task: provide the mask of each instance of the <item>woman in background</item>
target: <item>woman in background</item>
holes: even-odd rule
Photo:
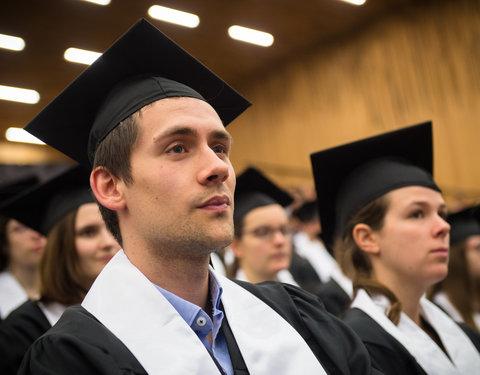
[[[448,276],[442,281],[434,286],[429,294],[431,299],[442,308],[456,321],[463,322],[479,332],[480,330],[480,206],[465,209],[457,213],[449,215],[448,220],[451,226],[450,243],[450,257],[448,271]]]
[[[282,281],[297,285],[288,271],[292,253],[291,230],[285,208],[293,200],[287,193],[280,189],[257,170],[253,168],[249,168],[238,176],[234,201],[234,239],[230,247],[235,256],[235,260],[228,270],[226,275],[241,280],[256,283],[267,281]]]
[[[6,216],[0,216],[0,321],[6,317],[9,313],[27,300],[38,298],[39,292],[38,266],[42,255],[46,240],[43,235],[19,222],[13,218]],[[2,203],[6,202],[10,198],[15,194],[39,182],[37,178],[32,177],[20,180],[2,187],[0,194]]]
[[[11,313],[0,327],[0,374],[15,374],[26,351],[33,341],[54,325],[68,306],[81,303],[83,299],[96,277],[120,247],[107,230],[89,188],[88,174],[76,167],[27,192],[3,209],[13,212],[23,212],[17,218],[48,235],[44,254],[40,266],[40,296],[37,300],[27,302]]]
[[[355,293],[351,308],[345,312],[344,319],[362,339],[371,356],[374,367],[387,374],[475,374],[480,366],[480,337],[468,327],[461,327],[439,308],[424,297],[426,289],[447,276],[450,227],[446,220],[446,206],[441,194],[432,177],[432,145],[431,124],[427,123],[387,133],[313,154],[312,159],[324,237],[328,243],[336,242],[335,251],[343,271],[352,279]]]

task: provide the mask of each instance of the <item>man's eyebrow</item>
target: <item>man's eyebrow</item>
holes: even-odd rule
[[[211,137],[215,139],[219,139],[228,141],[228,142],[232,143],[233,139],[231,135],[227,132],[225,131],[217,130],[212,132]]]
[[[158,142],[159,140],[176,136],[180,135],[193,136],[197,136],[199,132],[195,129],[190,127],[184,126],[178,126],[172,128],[165,132],[154,136],[154,142]],[[210,138],[228,141],[231,143],[233,141],[232,137],[228,132],[220,130],[214,130],[209,136]]]
[[[189,127],[179,126],[175,127],[174,127],[163,133],[158,134],[154,136],[154,142],[157,142],[162,139],[168,138],[179,135],[187,135],[191,136],[193,135],[197,135],[198,133],[196,130]]]

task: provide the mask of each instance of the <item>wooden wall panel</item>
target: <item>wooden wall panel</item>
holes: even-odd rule
[[[312,183],[309,156],[311,152],[427,120],[434,120],[435,176],[450,201],[459,194],[473,200],[480,198],[480,52],[480,0],[449,1],[430,2],[391,16],[335,43],[318,47],[317,51],[276,69],[269,75],[242,90],[254,105],[229,127],[234,139],[232,161],[238,172],[253,163],[282,185],[287,186]]]

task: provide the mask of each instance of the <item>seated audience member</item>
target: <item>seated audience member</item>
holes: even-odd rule
[[[0,321],[6,317],[9,313],[27,300],[37,298],[39,293],[38,270],[38,265],[42,255],[45,242],[45,237],[11,217],[5,216],[0,216]],[[38,182],[38,179],[34,177],[29,177],[4,185],[0,190],[0,202],[2,203],[6,201],[16,194]]]
[[[282,281],[297,285],[287,270],[290,266],[292,247],[291,236],[292,232],[285,209],[292,201],[292,197],[274,184],[255,168],[249,168],[238,176],[234,202],[234,238],[230,246],[235,256],[235,261],[228,271],[228,276],[240,280],[256,283],[267,281]]]
[[[91,169],[90,183],[107,226],[122,247],[100,273],[80,306],[69,307],[53,327],[33,343],[22,361],[18,374],[128,374],[276,374],[367,374],[372,371],[370,359],[363,344],[348,326],[328,313],[314,296],[294,286],[273,282],[257,285],[227,279],[209,267],[210,254],[229,245],[233,239],[233,194],[235,187],[235,175],[229,158],[232,139],[225,127],[246,109],[249,103],[226,83],[145,20],[140,20],[109,48],[27,126],[26,130]]]
[[[81,303],[93,281],[119,248],[113,237],[107,230],[89,186],[89,174],[78,167],[74,168],[34,187],[8,203],[1,208],[8,211],[20,221],[48,236],[39,271],[40,275],[40,298],[26,302],[10,314],[0,327],[0,374],[16,374],[24,354],[33,342],[55,324],[68,306]]]
[[[311,156],[319,203],[323,234],[328,245],[336,240],[335,246],[346,274],[351,275],[355,289],[355,295],[351,308],[345,312],[344,319],[362,339],[370,353],[374,366],[387,374],[474,374],[480,367],[480,338],[474,331],[457,323],[424,296],[427,289],[447,276],[450,226],[446,220],[446,206],[439,189],[432,177],[432,137],[431,123],[425,123],[318,152]]]
[[[430,293],[432,300],[449,314],[454,320],[465,323],[479,332],[480,328],[480,212],[480,206],[474,206],[448,216],[448,220],[451,226],[450,237],[450,251],[447,277],[433,287]]]
[[[350,303],[353,290],[351,282],[341,271],[335,259],[326,248],[323,242],[319,237],[321,233],[321,226],[318,211],[318,206],[317,201],[308,201],[292,213],[292,219],[297,232],[293,235],[294,255],[298,253],[298,257],[293,256],[290,270],[294,278],[302,287],[319,296],[324,303],[328,311],[336,315],[341,315],[348,307]],[[307,261],[308,265],[302,264],[298,259],[300,256]],[[316,283],[311,274],[309,267],[314,270],[316,276]]]

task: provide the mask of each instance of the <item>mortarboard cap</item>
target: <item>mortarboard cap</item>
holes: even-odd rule
[[[7,201],[11,199],[16,195],[29,188],[33,186],[39,182],[39,178],[35,175],[26,176],[21,178],[16,179],[0,186],[0,204]]]
[[[72,210],[85,203],[95,202],[89,183],[89,172],[81,166],[76,166],[50,179],[38,184],[15,196],[0,206],[0,212],[6,216],[12,217],[33,229],[47,236],[52,228],[58,221]]]
[[[157,100],[169,97],[192,97],[205,100],[215,109],[225,126],[243,112],[250,104],[247,100],[196,59],[144,19],[141,19],[124,34],[31,121],[24,129],[88,168],[91,167],[95,150],[104,137],[123,120],[144,106]]]
[[[240,174],[237,178],[234,201],[234,222],[238,222],[240,220],[248,213],[252,210],[259,207],[275,204],[279,204],[284,207],[285,207],[292,203],[293,199],[288,193],[281,189],[270,180],[263,175],[260,171],[254,168],[250,167]]]
[[[453,245],[462,241],[473,235],[480,235],[480,205],[470,207],[455,213],[449,214],[447,220],[451,224],[450,234],[450,244]]]
[[[343,145],[311,154],[312,167],[315,181],[320,218],[322,225],[322,238],[328,246],[332,246],[336,236],[344,236],[347,223],[357,211],[370,202],[391,191],[405,186],[424,186],[440,191],[432,178],[433,164],[432,128],[431,121]]]

